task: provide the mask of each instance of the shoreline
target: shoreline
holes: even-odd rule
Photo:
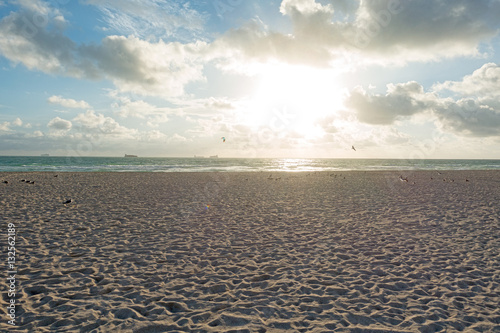
[[[0,172],[0,196],[3,209],[3,221],[16,225],[17,332],[75,332],[96,330],[134,332],[162,331],[251,332],[259,331],[364,332],[381,330],[404,332],[480,330],[489,331],[500,329],[500,208],[500,170],[442,170],[436,171],[393,170],[385,171],[247,172]],[[7,304],[5,296],[0,305],[0,329],[9,329]],[[20,182],[21,178],[35,183]]]

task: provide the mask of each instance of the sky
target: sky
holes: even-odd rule
[[[194,155],[228,157],[331,158],[393,158],[410,159],[431,158],[500,159],[500,0],[291,0],[273,1],[213,0],[192,1],[178,0],[0,0],[0,155],[121,156],[128,154],[163,157],[189,157]]]

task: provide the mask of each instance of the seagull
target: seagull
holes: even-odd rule
[[[352,145],[352,150],[356,151],[355,147],[353,146]]]
[[[72,199],[69,199],[65,201],[64,200],[63,204],[68,204],[72,202]]]

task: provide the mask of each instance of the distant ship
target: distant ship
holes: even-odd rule
[[[201,158],[206,158],[205,156],[195,155],[194,154],[194,158],[203,159]],[[213,156],[209,156],[208,158],[212,158],[212,159],[214,158],[218,158],[218,155],[211,155]]]
[[[48,157],[51,155],[44,153],[46,154],[41,154],[42,157]]]
[[[125,157],[130,157],[134,158],[139,157],[137,155],[133,155],[125,154],[124,158]]]

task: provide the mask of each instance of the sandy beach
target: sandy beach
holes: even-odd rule
[[[500,171],[378,171],[371,172],[261,173],[0,173],[0,182],[2,265],[3,269],[0,331],[27,332],[394,332],[500,332]],[[16,289],[15,326],[8,324],[7,224],[15,224]]]

